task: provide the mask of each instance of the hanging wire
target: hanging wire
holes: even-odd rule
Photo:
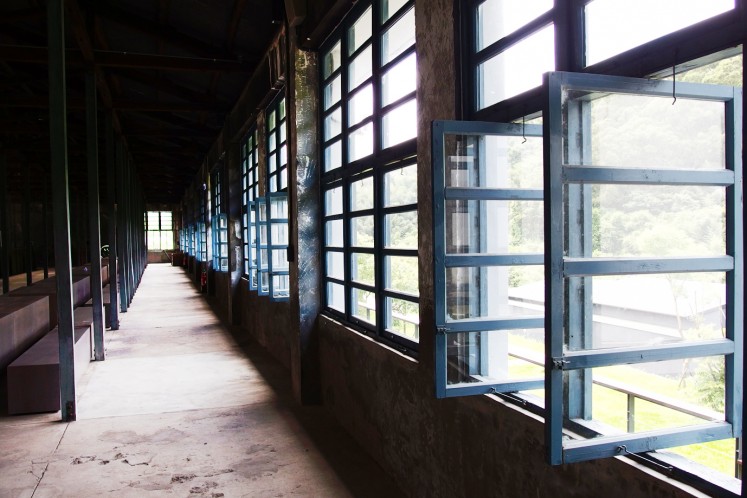
[[[526,143],[527,141],[527,139],[525,133],[525,116],[522,116],[522,137],[523,139],[522,144]]]
[[[676,104],[677,99],[676,92],[676,53],[672,71],[673,84],[672,87],[672,94],[673,98],[672,105]]]

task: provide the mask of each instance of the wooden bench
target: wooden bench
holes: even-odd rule
[[[8,366],[7,373],[8,414],[52,412],[60,410],[60,390],[59,345],[58,329],[54,328]],[[91,326],[74,326],[75,345],[74,349],[75,363],[75,381],[77,382],[91,361],[90,348]]]
[[[86,263],[86,264],[72,268],[72,273],[73,277],[78,276],[91,276],[91,263]],[[107,285],[109,282],[109,265],[108,258],[103,258],[101,262],[101,273],[102,285]]]
[[[57,284],[56,277],[52,277],[33,284],[30,286],[22,287],[11,292],[7,296],[49,296],[49,327],[52,328],[56,326],[58,321],[57,294]],[[82,275],[72,276],[72,281],[73,307],[82,306],[90,297],[90,277]]]
[[[0,298],[0,374],[14,360],[48,332],[50,328],[49,321],[49,296],[17,296],[5,295]]]

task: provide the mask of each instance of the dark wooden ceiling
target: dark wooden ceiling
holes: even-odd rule
[[[283,20],[285,13],[282,0],[66,0],[68,128],[71,184],[85,185],[85,162],[84,79],[87,68],[96,67],[101,125],[104,110],[112,109],[115,130],[125,140],[149,203],[177,203],[190,184],[252,72],[264,54]],[[10,172],[7,178],[11,191],[20,189],[13,179],[23,177],[22,170],[31,167],[34,179],[48,172],[49,153],[46,1],[42,0],[1,0],[0,5],[0,145],[7,154]]]

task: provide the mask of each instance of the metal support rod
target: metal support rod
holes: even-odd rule
[[[627,398],[627,429],[628,433],[635,433],[635,397],[632,393],[628,393]]]
[[[98,161],[98,141],[96,89],[95,70],[91,68],[86,75],[86,112],[87,146],[88,186],[89,248],[91,265],[91,284],[94,349],[94,357],[97,362],[105,360],[104,338],[102,278],[100,249],[101,245],[100,224]]]
[[[48,203],[49,205],[47,182],[47,178],[42,179],[43,190],[42,199],[42,223],[43,245],[43,261],[44,279],[49,278],[49,247],[48,224]]]
[[[118,242],[117,247],[118,269],[120,290],[119,297],[119,307],[121,312],[127,312],[128,301],[127,297],[129,284],[126,273],[127,263],[127,246],[126,248],[127,236],[126,209],[124,186],[124,171],[125,167],[124,152],[124,147],[121,141],[117,141],[116,146],[117,179],[116,183],[117,213],[117,238]],[[116,304],[112,302],[112,307]]]
[[[9,280],[10,266],[9,247],[10,239],[8,217],[8,199],[7,188],[8,182],[6,157],[4,152],[0,151],[0,267],[2,268],[3,294],[9,293]]]
[[[49,89],[51,161],[54,208],[54,239],[58,310],[59,367],[61,415],[63,421],[76,421],[76,409],[73,312],[71,268],[71,258],[67,150],[66,109],[64,15],[63,0],[49,0],[47,6],[48,20],[49,68]]]
[[[119,313],[118,304],[119,298],[118,275],[117,213],[116,190],[116,172],[117,168],[116,151],[112,112],[108,111],[106,118],[105,126],[106,152],[107,188],[108,220],[108,229],[110,292],[110,325],[111,330],[119,330]]]
[[[33,284],[33,255],[31,231],[31,222],[30,205],[31,201],[30,170],[30,165],[26,166],[24,176],[24,184],[23,203],[22,207],[23,211],[23,230],[24,252],[24,263],[26,275],[26,285],[29,286]]]

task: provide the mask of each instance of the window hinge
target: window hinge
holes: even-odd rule
[[[555,358],[557,359],[553,359],[553,367],[556,369],[563,370],[565,366],[570,362],[561,358]]]
[[[442,326],[440,327],[436,327],[437,334],[440,335],[444,335],[450,331],[451,330],[447,327]]]

